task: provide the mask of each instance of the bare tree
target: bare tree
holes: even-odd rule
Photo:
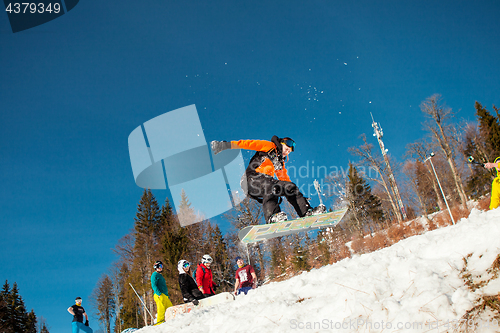
[[[440,94],[435,94],[423,101],[420,106],[422,111],[430,121],[423,124],[424,126],[429,132],[439,148],[441,149],[445,156],[452,173],[455,185],[462,204],[464,206],[466,206],[467,198],[461,178],[460,174],[455,163],[456,153],[455,155],[456,147],[452,143],[451,125],[449,122],[454,115],[451,109],[442,103]]]
[[[403,221],[402,215],[397,203],[394,191],[389,181],[384,162],[378,157],[377,157],[372,153],[373,145],[368,143],[367,142],[365,134],[364,133],[361,137],[364,143],[358,147],[350,147],[348,150],[351,154],[360,158],[362,162],[359,162],[370,170],[375,170],[379,177],[370,177],[370,175],[365,173],[366,178],[379,184],[384,190],[387,195],[387,199],[390,203],[394,215],[400,223]]]
[[[98,319],[104,326],[106,333],[111,333],[111,319],[114,317],[116,309],[115,306],[115,299],[113,282],[107,274],[103,274],[97,283],[95,288],[90,296],[90,301],[94,308],[95,308]]]
[[[425,161],[432,149],[428,143],[424,141],[418,141],[407,145],[407,151],[406,155],[413,158],[418,161],[424,165],[427,171],[425,175],[427,182],[430,182],[434,191],[439,209],[441,210],[445,210],[446,206],[443,199],[436,180],[432,173],[433,172],[429,163],[425,163]]]
[[[263,222],[263,214],[262,205],[253,199],[247,197],[229,213],[224,215],[225,219],[229,221],[233,228],[227,234],[226,238],[230,244],[236,245],[228,248],[229,256],[234,258],[237,255],[242,255],[249,256],[252,263],[257,267],[254,267],[265,274],[264,244],[260,243],[246,245],[240,242],[238,236],[238,231],[250,225],[257,225]]]
[[[113,250],[113,252],[119,256],[121,262],[128,264],[132,263],[134,256],[134,248],[135,240],[134,231],[133,229],[127,234],[119,239],[117,244]]]

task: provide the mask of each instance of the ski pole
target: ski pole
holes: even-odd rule
[[[154,323],[154,319],[153,316],[145,304],[140,297],[135,289],[130,282],[129,284],[132,288],[139,299],[147,311],[150,315]]]
[[[484,166],[484,164],[479,162],[475,160],[473,156],[469,156],[467,159],[469,163],[480,165]]]
[[[475,160],[473,156],[469,156],[467,160],[468,160],[469,163],[480,165],[484,167],[484,163],[479,162]]]
[[[234,286],[234,284],[226,280],[222,280],[220,281],[225,282],[232,286]]]

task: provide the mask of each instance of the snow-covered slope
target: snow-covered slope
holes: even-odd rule
[[[269,284],[252,291],[246,296],[238,296],[234,302],[181,315],[173,320],[158,326],[143,328],[139,333],[182,332],[328,332],[452,332],[458,322],[466,312],[474,306],[476,300],[485,293],[496,295],[500,290],[498,278],[473,293],[466,285],[460,273],[464,266],[466,257],[468,270],[473,275],[481,276],[492,265],[500,251],[500,209],[484,212],[474,209],[468,219],[463,219],[455,225],[409,238],[385,249],[344,260],[337,263],[307,272],[283,282]],[[500,328],[495,321],[477,320],[482,327],[477,332],[498,332]]]

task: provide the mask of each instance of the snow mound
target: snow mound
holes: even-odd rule
[[[500,252],[500,209],[486,212],[473,209],[469,217],[460,221],[456,225],[428,232],[423,235],[411,237],[385,249],[344,260],[331,265],[305,272],[286,281],[273,283],[261,287],[244,296],[238,296],[235,301],[181,315],[170,321],[160,325],[141,329],[136,333],[191,332],[321,332],[447,332],[453,332],[466,312],[475,306],[479,298],[485,295],[498,295],[500,288],[500,280],[487,272]],[[498,332],[500,328],[496,320],[488,320],[486,315],[477,320],[477,332]],[[491,279],[487,284],[474,291],[464,283],[465,272],[475,281]]]

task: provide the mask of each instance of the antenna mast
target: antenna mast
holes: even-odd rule
[[[374,120],[372,113],[370,112],[372,119],[372,126],[374,130],[373,136],[377,138],[384,160],[388,169],[389,179],[390,184],[393,190],[396,197],[397,202],[402,214],[404,221],[407,217],[407,215],[402,201],[399,192],[389,161],[387,154],[388,149],[386,149],[382,140],[383,132],[381,126],[376,122]]]

